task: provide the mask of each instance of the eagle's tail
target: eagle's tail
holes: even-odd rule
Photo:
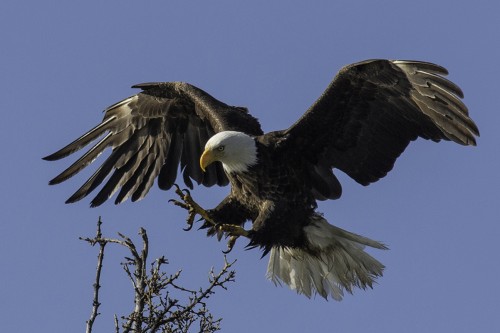
[[[388,249],[382,243],[354,234],[329,224],[321,215],[314,215],[311,219],[311,223],[304,228],[308,245],[302,248],[282,247],[275,247],[271,249],[267,273],[267,277],[276,284],[283,282],[298,293],[311,297],[314,292],[327,299],[329,295],[336,300],[342,300],[344,289],[351,293],[354,286],[364,289],[368,286],[371,288],[376,278],[382,275],[384,265],[363,251],[364,245],[380,249]]]

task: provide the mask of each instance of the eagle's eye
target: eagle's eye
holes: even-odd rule
[[[225,146],[220,146],[216,148],[218,149],[217,150],[222,152],[223,150],[224,152]]]

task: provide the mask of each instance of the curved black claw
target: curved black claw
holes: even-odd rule
[[[180,191],[181,193],[182,191],[178,184],[174,183],[173,185],[176,189],[175,191],[178,195]]]
[[[231,236],[227,244],[227,250],[222,251],[223,254],[227,254],[231,252],[234,246],[236,241],[239,237],[240,236]]]
[[[189,221],[187,224],[189,225],[187,227],[182,229],[184,231],[190,231],[192,229],[193,225],[194,224],[189,224]]]

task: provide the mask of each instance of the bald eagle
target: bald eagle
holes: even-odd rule
[[[238,235],[248,237],[250,247],[258,247],[270,255],[267,277],[278,284],[284,283],[297,292],[310,297],[315,294],[340,300],[344,291],[352,292],[354,287],[371,287],[375,279],[382,275],[384,266],[363,250],[365,246],[381,249],[387,248],[383,244],[331,225],[316,209],[318,200],[336,199],[341,196],[341,186],[332,169],[339,169],[363,186],[373,183],[386,175],[409,143],[419,137],[434,141],[451,140],[462,145],[475,145],[479,132],[462,101],[463,93],[458,86],[443,77],[448,74],[445,68],[431,63],[415,61],[368,60],[343,67],[323,93],[298,121],[285,130],[263,133],[258,120],[249,114],[246,108],[226,105],[195,86],[181,82],[144,83],[132,86],[143,90],[107,108],[101,123],[65,147],[43,159],[59,160],[102,138],[49,184],[58,184],[73,176],[95,160],[106,148],[111,147],[112,153],[95,172],[66,202],[73,203],[85,197],[105,181],[90,206],[99,206],[118,191],[115,202],[120,203],[129,198],[133,201],[141,199],[147,194],[156,178],[160,189],[169,190],[175,183],[179,166],[186,186],[193,189],[193,182],[207,186],[231,184],[230,193],[216,208],[204,211],[187,193],[176,190],[183,200],[175,203],[190,210],[191,223],[194,214],[203,216],[209,235],[230,236],[231,247]],[[245,221],[252,221],[251,230],[242,229]]]

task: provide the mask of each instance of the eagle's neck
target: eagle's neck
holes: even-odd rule
[[[224,169],[226,173],[243,173],[248,171],[251,166],[255,165],[258,161],[257,145],[255,139],[243,133],[237,132],[233,132],[229,141],[229,143],[226,147],[226,153],[224,159],[221,160]]]
[[[242,149],[234,159],[230,159],[224,162],[223,163],[223,167],[226,173],[243,173],[248,171],[250,167],[257,163],[257,151],[255,146],[254,149],[246,148],[248,149]]]

